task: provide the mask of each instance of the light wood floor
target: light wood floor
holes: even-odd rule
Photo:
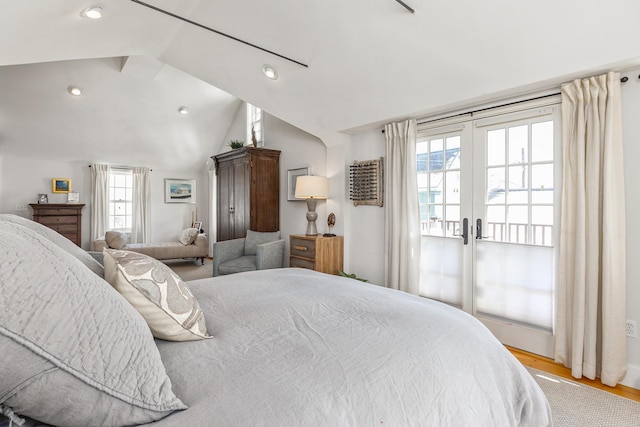
[[[579,380],[572,377],[570,369],[556,363],[551,359],[530,353],[511,347],[507,346],[513,355],[524,365],[536,369],[564,378],[621,396],[635,401],[640,402],[640,390],[620,385],[615,387],[611,387],[604,385],[599,381],[594,381],[584,378]]]

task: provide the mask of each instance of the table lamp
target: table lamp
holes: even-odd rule
[[[298,176],[296,181],[295,198],[306,199],[308,210],[306,217],[308,221],[306,235],[313,236],[318,235],[316,224],[317,215],[316,210],[317,199],[328,199],[328,182],[327,177],[306,175],[304,176]]]

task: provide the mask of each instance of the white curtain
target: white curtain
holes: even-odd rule
[[[109,180],[109,166],[104,164],[91,164],[91,175],[92,187],[91,200],[92,204],[91,209],[91,242],[97,239],[104,237],[108,219],[108,202],[109,198],[108,194]]]
[[[573,376],[594,379],[599,372],[603,384],[614,386],[624,377],[626,370],[625,314],[626,310],[625,216],[620,85],[620,74],[611,72],[605,75],[574,81],[562,86],[563,186],[557,297],[555,360],[570,368]]]
[[[150,169],[146,167],[133,167],[132,172],[133,177],[132,184],[133,193],[132,196],[132,222],[130,240],[131,243],[146,243],[151,239],[150,232]]]
[[[392,123],[385,126],[386,145],[384,202],[385,210],[385,257],[386,261],[385,274],[386,286],[418,295],[419,288],[420,249],[421,245],[416,163],[416,138],[417,130],[415,120],[408,120],[400,123]]]

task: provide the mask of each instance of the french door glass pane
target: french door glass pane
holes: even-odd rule
[[[553,164],[549,163],[550,164],[540,164],[532,165],[531,170],[532,203],[536,204],[541,203],[552,204],[554,200],[554,190],[553,186],[554,180],[554,171]]]
[[[519,204],[524,203],[528,203],[528,167],[524,165],[514,166],[508,168],[509,179],[508,192],[508,203],[512,204],[514,203]]]
[[[460,171],[452,171],[445,174],[446,198],[446,203],[460,203]]]
[[[528,125],[513,127],[509,128],[509,164],[524,164],[528,162]]]
[[[437,238],[431,238],[423,237],[421,251],[420,286],[420,295],[458,306],[462,306],[462,287],[460,281],[460,273],[463,261],[462,248],[459,239]]]
[[[487,132],[487,166],[505,165],[505,129],[498,129]]]
[[[476,304],[476,311],[483,314],[531,325],[550,331],[552,327],[553,287],[553,248],[527,245],[516,245],[501,243],[479,241],[476,248],[477,273]]]
[[[554,152],[553,133],[554,132],[553,121],[546,121],[544,122],[536,123],[532,124],[532,162],[552,161]]]

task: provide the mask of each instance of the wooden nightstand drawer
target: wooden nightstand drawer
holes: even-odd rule
[[[320,235],[314,236],[290,235],[290,260],[289,265],[292,267],[298,267],[310,269],[329,274],[338,274],[338,271],[343,269],[343,236],[324,237]]]
[[[303,268],[314,270],[315,268],[315,264],[313,260],[311,260],[299,258],[292,256],[290,259],[290,267],[294,267]]]
[[[292,237],[290,241],[290,252],[292,256],[297,256],[309,258],[315,258],[315,240],[309,240],[297,238]]]

